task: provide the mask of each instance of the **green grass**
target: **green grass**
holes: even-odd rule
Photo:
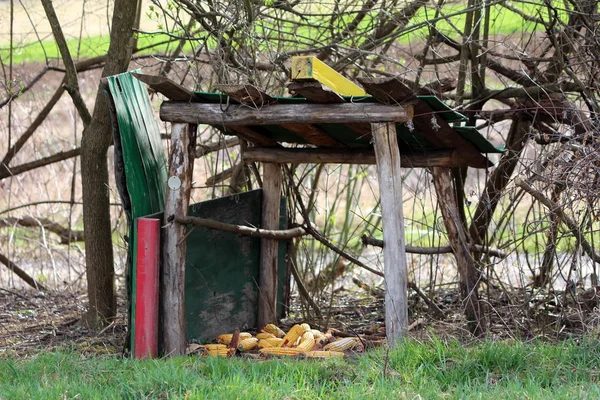
[[[410,340],[387,356],[383,349],[353,359],[317,361],[307,360],[275,360],[267,361],[187,357],[167,360],[137,361],[112,357],[85,357],[73,352],[44,353],[32,359],[13,359],[0,361],[0,396],[4,399],[42,398],[47,399],[70,398],[101,399],[123,398],[252,399],[355,399],[376,398],[391,399],[414,398],[419,394],[421,398],[518,399],[599,398],[598,371],[600,367],[600,343],[595,339],[554,344],[532,343],[486,343],[465,347],[455,341],[449,344],[436,339],[423,344]]]
[[[36,63],[45,63],[47,60],[60,59],[60,54],[57,46],[55,40],[45,40],[14,46],[13,51],[13,64]],[[74,59],[84,59],[106,54],[108,50],[110,39],[108,35],[105,36],[85,37],[80,40],[76,38],[67,40],[68,47]],[[140,52],[145,55],[152,53],[157,54],[166,52],[170,48],[175,48],[174,44],[169,45],[165,43],[174,39],[162,34],[155,34],[151,35],[140,35],[138,41],[138,48],[145,48],[151,46],[155,46],[150,50]],[[4,64],[8,64],[10,50],[6,45],[0,48],[0,57]],[[188,52],[192,49],[190,43],[183,49]]]

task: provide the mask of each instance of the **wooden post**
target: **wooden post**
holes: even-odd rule
[[[258,327],[261,328],[269,323],[276,323],[278,264],[278,241],[271,239],[261,239],[261,262],[259,284],[258,322]],[[262,221],[261,228],[268,230],[275,230],[279,229],[280,204],[282,179],[281,170],[281,165],[274,163],[265,163],[263,166],[263,189],[262,212]]]
[[[395,347],[402,338],[408,325],[407,278],[403,216],[402,188],[400,155],[395,127],[395,123],[373,123],[371,126],[373,134],[381,203],[384,244],[384,272],[386,288],[385,303],[386,335],[389,347]]]
[[[187,216],[191,191],[195,144],[196,140],[196,125],[180,124],[172,124],[171,149],[169,160],[169,176],[165,206],[164,222],[163,265],[161,273],[162,350],[165,356],[177,356],[185,354],[186,339],[184,296],[186,245],[185,235],[186,231],[185,225],[174,222],[174,216]]]
[[[466,232],[458,213],[458,207],[452,187],[451,182],[451,169],[442,167],[433,167],[431,170],[440,208],[448,236],[449,243],[453,250],[457,263],[459,278],[459,284],[462,298],[465,308],[465,314],[467,318],[470,332],[479,337],[484,331],[485,324],[482,319],[482,313],[477,290],[478,282],[478,275],[468,242]]]

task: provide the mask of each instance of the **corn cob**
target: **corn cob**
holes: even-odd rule
[[[210,351],[210,350],[225,349],[227,348],[227,345],[223,344],[207,344],[203,346],[205,347],[205,348]]]
[[[266,332],[261,332],[257,334],[256,333],[256,338],[260,340],[261,339],[273,338],[277,337],[274,334]]]
[[[267,347],[260,349],[259,352],[264,355],[287,356],[293,356],[297,355],[301,353],[301,351],[296,348],[290,348],[270,347]]]
[[[311,351],[316,343],[313,334],[309,331],[304,333],[301,340],[299,345],[296,348],[303,352]]]
[[[301,342],[308,339],[315,339],[315,337],[313,333],[309,330],[310,331],[305,331],[302,335],[300,341]]]
[[[301,324],[301,325],[305,330],[306,331],[312,330],[311,329],[311,328],[309,324],[305,323]]]
[[[263,339],[259,339],[258,343],[258,347],[260,348],[271,347],[276,347],[268,341],[269,340]]]
[[[254,349],[257,345],[259,341],[259,339],[250,337],[252,338],[245,339],[239,342],[237,349],[242,352],[247,351]]]
[[[263,332],[271,333],[272,334],[279,338],[283,338],[285,336],[285,332],[283,332],[280,328],[273,324],[268,324],[263,328]]]
[[[302,342],[295,348],[303,352],[307,352],[311,351],[314,347],[315,343],[314,344],[314,339],[311,340]]]
[[[319,339],[319,338],[324,336],[325,334],[320,331],[315,329],[311,329],[310,332],[314,334],[313,335],[315,339]]]
[[[283,342],[283,339],[281,338],[268,338],[266,339],[262,339],[264,340],[271,344],[274,347],[280,347]]]
[[[226,348],[220,348],[218,349],[208,350],[208,354],[209,356],[218,357],[216,356],[228,357],[232,355],[233,351],[232,349]]]
[[[309,351],[304,354],[308,358],[330,358],[339,357],[343,357],[346,355],[342,352],[336,351]]]
[[[218,336],[217,337],[217,342],[223,344],[228,345],[232,342],[233,334],[223,334]],[[245,332],[241,332],[239,335],[239,341],[250,338],[253,336],[249,333]]]
[[[288,332],[283,339],[283,344],[282,342],[281,347],[288,347],[293,346],[295,345],[297,340],[302,336],[305,331],[304,327],[300,325],[294,325]]]
[[[343,351],[347,350],[351,348],[361,341],[355,337],[348,337],[346,338],[339,339],[335,341],[324,346],[322,350],[339,351]]]

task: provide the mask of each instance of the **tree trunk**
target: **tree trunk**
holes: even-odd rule
[[[485,236],[501,196],[509,182],[515,169],[518,164],[522,152],[525,146],[529,129],[531,123],[517,116],[513,119],[506,143],[506,149],[497,166],[490,175],[473,216],[469,230],[470,235],[474,244],[484,244],[485,240]]]
[[[82,136],[81,157],[83,200],[84,234],[86,238],[86,273],[88,284],[89,309],[86,318],[88,325],[93,328],[104,324],[116,316],[116,301],[114,283],[114,266],[109,205],[107,151],[112,139],[110,118],[107,98],[99,89],[97,95],[91,123],[85,128]],[[115,0],[107,62],[101,76],[105,77],[126,71],[130,62],[133,40],[132,28],[135,20],[137,5],[137,0]]]
[[[456,258],[459,276],[459,285],[470,332],[477,336],[483,335],[485,328],[485,324],[483,320],[483,314],[478,294],[478,273],[468,245],[466,230],[459,215],[459,206],[456,202],[455,193],[451,184],[451,169],[440,167],[435,167],[431,170],[440,208],[442,213],[450,245]]]

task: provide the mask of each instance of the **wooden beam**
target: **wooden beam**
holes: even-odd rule
[[[278,246],[279,244],[277,240],[263,238],[261,241],[261,265],[259,281],[258,327],[261,328],[267,324],[277,322],[277,318],[276,311],[277,307],[278,265]],[[279,222],[282,179],[281,165],[274,163],[265,163],[263,166],[263,180],[262,221],[261,228],[265,230],[279,230]]]
[[[362,164],[373,165],[377,163],[374,151],[370,149],[361,150],[351,149],[295,148],[274,148],[249,147],[245,151],[243,155],[245,163],[255,162],[288,163],[300,164],[305,163]],[[437,151],[424,154],[415,154],[411,155],[403,154],[400,156],[401,164],[404,168],[413,168],[439,166],[451,167],[459,165],[460,161],[454,151]]]
[[[283,124],[281,127],[290,131],[304,139],[311,144],[316,146],[340,148],[346,148],[347,146],[339,142],[330,136],[324,131],[315,125],[309,124]]]
[[[265,105],[275,102],[273,98],[265,92],[255,86],[249,84],[241,85],[229,85],[221,84],[214,87],[221,91],[239,103],[250,106],[255,108],[259,108]]]
[[[451,183],[451,172],[449,168],[434,167],[431,171],[440,209],[441,210],[450,245],[456,258],[459,276],[459,284],[466,315],[471,333],[478,336],[484,332],[485,326],[482,320],[483,316],[477,290],[478,284],[478,273],[471,252],[467,238],[466,230],[460,219],[458,207]]]
[[[184,301],[186,243],[185,236],[187,228],[183,225],[171,222],[175,216],[186,216],[188,211],[192,182],[192,177],[196,136],[196,126],[185,124],[173,124],[172,133],[171,150],[169,158],[169,178],[166,197],[164,218],[163,265],[161,271],[161,303],[162,325],[162,349],[165,356],[177,356],[185,354],[186,338]]]
[[[373,96],[378,102],[385,104],[398,104],[416,100],[416,96],[413,90],[396,77],[390,78],[386,77],[380,78],[365,78],[367,77],[357,79],[365,89],[367,93]]]
[[[370,124],[362,123],[349,123],[345,125],[358,134],[363,138],[372,143],[372,133]],[[402,106],[404,107],[407,113],[407,120],[413,120],[414,114],[414,108],[413,104],[407,104]]]
[[[383,122],[408,122],[408,115],[404,107],[369,103],[315,104],[275,104],[263,107],[258,110],[242,105],[230,105],[199,103],[191,103],[166,101],[162,103],[160,110],[160,118],[164,121],[183,123],[205,124],[225,127],[249,125],[310,124],[337,124]]]
[[[379,184],[384,242],[384,270],[386,290],[385,301],[386,334],[388,345],[393,348],[397,346],[402,338],[408,326],[407,271],[405,249],[405,240],[403,218],[402,185],[402,175],[400,157],[395,124],[391,123],[376,123],[372,126]]]
[[[133,72],[132,75],[141,81],[145,83],[152,89],[157,92],[174,101],[182,101],[186,102],[191,101],[200,101],[201,99],[198,95],[173,81],[165,77],[152,75],[141,74]]]
[[[315,81],[302,81],[300,82],[292,82],[287,87],[290,94],[295,95],[299,95],[311,101],[312,102],[325,104],[338,103],[343,103],[345,102],[344,98],[319,82]]]

